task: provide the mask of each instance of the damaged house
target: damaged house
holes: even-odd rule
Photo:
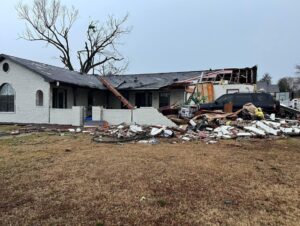
[[[184,72],[141,74],[112,76],[102,77],[94,75],[84,75],[80,73],[49,65],[3,54],[0,54],[0,123],[28,123],[51,124],[82,125],[87,117],[98,111],[92,108],[102,106],[102,109],[118,109],[118,111],[111,112],[107,115],[111,115],[115,114],[121,119],[123,112],[119,111],[128,108],[129,104],[137,109],[152,109],[148,115],[154,114],[153,108],[160,115],[155,109],[176,104],[183,104],[189,97],[189,88],[200,83],[208,83],[213,84],[214,90],[214,99],[222,94],[233,92],[251,92],[255,90],[257,71],[257,67],[239,69],[235,68],[229,69]],[[120,101],[120,96],[115,94],[114,90],[122,95],[125,101]],[[103,120],[103,117],[93,116],[93,119],[99,119]],[[110,86],[101,82],[101,78],[105,80]],[[143,118],[148,112],[141,112]]]

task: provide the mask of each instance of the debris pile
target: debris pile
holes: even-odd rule
[[[268,115],[263,113],[261,109],[257,108],[252,104],[247,104],[241,109],[232,113],[227,113],[220,111],[206,111],[198,112],[192,119],[188,118],[179,118],[174,116],[174,115],[169,118],[178,124],[178,128],[169,128],[161,126],[151,126],[129,125],[122,124],[117,126],[112,126],[104,128],[100,127],[99,126],[93,135],[93,141],[107,143],[120,142],[139,141],[139,143],[156,143],[159,141],[155,138],[172,138],[183,141],[202,140],[208,143],[215,143],[221,139],[240,139],[261,138],[287,136],[300,136],[300,121],[294,120],[276,118],[274,114]]]
[[[103,143],[114,143],[135,142],[149,144],[155,144],[159,143],[159,138],[167,138],[174,142],[186,142],[196,140],[200,140],[210,144],[216,143],[221,139],[243,139],[260,138],[290,136],[300,136],[300,121],[287,119],[276,118],[275,114],[268,115],[263,112],[250,103],[243,106],[243,108],[233,113],[226,113],[222,111],[202,111],[196,112],[193,118],[180,118],[175,115],[170,115],[169,118],[178,125],[176,128],[170,128],[163,126],[143,126],[135,124],[130,125],[122,124],[114,126],[110,125],[105,121],[102,121],[96,125],[87,125],[83,128],[65,126],[45,125],[28,125],[20,127],[11,131],[0,132],[0,136],[16,136],[20,134],[26,133],[47,132],[53,134],[59,134],[62,136],[68,134],[78,134],[82,133],[91,135],[94,142]]]

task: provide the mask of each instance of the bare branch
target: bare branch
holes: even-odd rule
[[[127,27],[123,27],[128,18],[127,14],[123,19],[119,20],[116,19],[112,16],[110,16],[106,23],[100,27],[99,23],[94,21],[90,22],[89,26],[87,30],[87,39],[89,44],[85,43],[85,51],[87,52],[82,51],[78,52],[78,57],[80,61],[85,56],[85,60],[82,65],[81,70],[82,73],[87,73],[91,70],[108,62],[108,61],[112,62],[121,61],[125,58],[118,52],[116,47],[121,43],[118,42],[123,35],[129,33],[131,29]]]
[[[70,54],[69,37],[68,35],[71,28],[78,17],[78,11],[73,8],[69,10],[64,6],[62,6],[59,0],[52,0],[49,4],[48,0],[34,0],[32,7],[29,10],[29,6],[21,3],[17,5],[16,9],[20,18],[25,21],[26,27],[25,31],[21,36],[21,38],[31,41],[41,41],[53,46],[60,51],[60,58],[63,64],[70,70],[74,70],[71,61]]]
[[[20,37],[29,41],[40,41],[54,47],[60,52],[59,57],[62,63],[70,70],[74,70],[70,54],[70,31],[78,16],[78,11],[73,6],[70,10],[66,6],[62,5],[60,0],[34,0],[32,5],[30,6],[20,3],[16,7],[16,9],[20,18],[25,21],[25,28],[24,32]],[[117,19],[110,15],[108,19],[102,26],[98,21],[93,21],[89,23],[86,33],[86,39],[83,50],[77,51],[77,56],[80,66],[80,72],[88,74],[93,70],[99,70],[102,68],[100,67],[116,71],[117,62],[124,61],[124,58],[118,50],[120,43],[120,38],[129,33],[131,29],[125,26],[129,16],[127,15],[120,20]]]

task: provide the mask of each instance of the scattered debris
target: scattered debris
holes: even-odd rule
[[[91,135],[94,142],[103,143],[116,143],[135,142],[143,144],[157,144],[160,142],[158,138],[170,138],[172,143],[185,142],[196,140],[201,140],[208,144],[215,144],[221,139],[235,139],[272,138],[286,136],[300,136],[300,120],[294,120],[277,118],[275,114],[267,115],[250,103],[245,105],[242,109],[232,113],[226,113],[218,110],[214,111],[202,111],[196,112],[194,117],[181,119],[174,115],[170,116],[173,121],[178,123],[177,127],[170,128],[165,126],[156,125],[150,126],[145,126],[134,124],[129,125],[123,124],[114,126],[110,125],[106,122],[98,123],[93,126],[90,125],[83,128],[71,128],[59,126],[31,125],[24,126],[14,130],[5,132],[0,132],[0,136],[10,136],[28,133],[39,132],[45,132],[61,136],[65,136],[71,133],[79,133]]]

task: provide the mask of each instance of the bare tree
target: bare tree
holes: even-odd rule
[[[20,19],[25,20],[26,28],[21,37],[22,38],[29,41],[41,41],[53,46],[60,52],[60,59],[67,69],[74,71],[73,63],[71,59],[70,34],[70,30],[77,19],[79,12],[74,7],[68,8],[61,4],[60,0],[34,0],[33,5],[29,6],[25,4],[19,3],[16,7]],[[77,57],[80,67],[80,72],[87,74],[96,70],[100,72],[104,72],[103,68],[114,68],[116,69],[109,72],[113,73],[119,70],[115,63],[123,61],[124,57],[120,53],[117,48],[121,43],[119,42],[121,37],[130,32],[130,28],[124,26],[128,18],[128,14],[122,19],[118,20],[111,15],[103,25],[96,21],[89,22],[86,32],[86,40],[83,49],[77,52]],[[119,68],[122,69],[128,64],[126,63]]]

